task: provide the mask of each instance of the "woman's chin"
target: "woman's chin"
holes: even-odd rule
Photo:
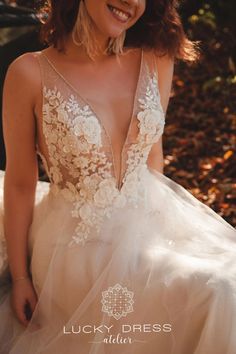
[[[114,38],[114,39],[119,37],[124,31],[125,30],[117,30],[119,31],[115,30],[110,30],[112,31],[107,31],[107,36],[110,38]]]
[[[110,38],[117,38],[126,30],[125,26],[116,26],[109,24],[104,24],[103,29],[102,27],[100,31],[104,34],[104,35]]]
[[[115,39],[119,37],[122,33],[121,31],[119,34],[114,35],[110,35],[109,38]]]

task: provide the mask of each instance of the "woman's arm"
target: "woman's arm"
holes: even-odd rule
[[[159,90],[160,94],[162,107],[165,113],[166,113],[168,106],[172,85],[173,76],[174,68],[174,60],[166,56],[161,57],[157,57],[156,60],[158,75]],[[162,138],[161,136],[157,143],[154,144],[150,152],[148,159],[148,166],[152,169],[154,169],[162,173],[164,172],[164,162],[163,151]]]
[[[16,315],[17,319],[25,326],[27,326],[37,303],[37,295],[29,276],[28,261],[28,235],[29,227],[32,221],[34,203],[35,199],[35,192],[38,176],[38,172],[37,157],[35,147],[36,126],[34,112],[37,100],[36,99],[41,86],[39,69],[33,54],[29,53],[20,57],[11,64],[8,70],[4,84],[3,99],[3,132],[6,149],[6,167],[4,183],[4,232],[6,237],[9,266],[13,282],[11,296],[11,306]]]
[[[6,168],[4,184],[4,230],[7,243],[7,248],[10,271],[13,279],[28,275],[27,262],[27,233],[32,220],[32,216],[38,172],[37,159],[35,148],[35,127],[34,109],[36,94],[36,85],[37,69],[35,59],[31,54],[25,54],[14,61],[10,66],[7,73],[4,85],[3,98],[3,132],[6,150]]]

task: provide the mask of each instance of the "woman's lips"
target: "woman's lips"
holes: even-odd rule
[[[131,15],[131,14],[122,10],[118,8],[108,4],[107,6],[110,12],[113,16],[114,18],[123,23],[127,22],[130,19]]]

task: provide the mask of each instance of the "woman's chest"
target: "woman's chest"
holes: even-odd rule
[[[122,85],[111,85],[109,89],[101,88],[103,89],[93,92],[89,101],[93,110],[97,117],[111,139],[113,146],[121,149],[126,137],[133,114],[134,106],[135,92],[134,94],[135,89],[128,83],[126,84]]]
[[[91,89],[89,98],[85,103],[79,102],[79,107],[82,108],[89,103],[90,110],[96,117],[100,125],[104,128],[114,144],[122,146],[126,137],[131,120],[134,114],[135,96],[134,90],[131,85],[127,84],[123,88],[119,87],[110,86],[110,89],[103,88],[99,89]],[[38,123],[42,122],[43,118],[43,104],[42,95],[38,95],[35,107],[35,113]],[[65,100],[65,104],[69,103],[70,99]],[[65,111],[67,111],[67,107],[65,105]],[[72,120],[73,116],[71,116]]]
[[[87,105],[91,111],[96,117],[101,127],[105,130],[111,141],[115,153],[119,154],[127,137],[131,121],[134,115],[136,93],[139,77],[136,70],[135,75],[127,75],[127,72],[123,73],[107,73],[107,75],[95,74],[93,78],[81,73],[78,80],[75,78],[70,77],[69,81],[71,85],[72,90],[69,90],[77,101],[80,108]],[[36,106],[36,116],[39,117],[42,115],[42,99],[39,94]],[[65,99],[65,111],[67,109],[70,99]],[[61,91],[62,96],[67,96],[62,93]],[[40,122],[43,118],[37,120]]]
[[[94,70],[91,72],[81,71],[78,81],[74,80],[73,87],[78,87],[77,91],[81,97],[89,106],[92,109],[114,144],[122,146],[127,134],[127,133],[134,110],[136,91],[138,84],[140,74],[141,66],[139,58],[135,58],[132,69],[129,62],[123,63],[114,70],[114,65],[105,67],[100,70]],[[70,81],[72,83],[72,77]]]

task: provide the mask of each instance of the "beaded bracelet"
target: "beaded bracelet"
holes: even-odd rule
[[[16,282],[20,280],[29,279],[29,276],[21,276],[17,278],[13,278],[13,282]]]

